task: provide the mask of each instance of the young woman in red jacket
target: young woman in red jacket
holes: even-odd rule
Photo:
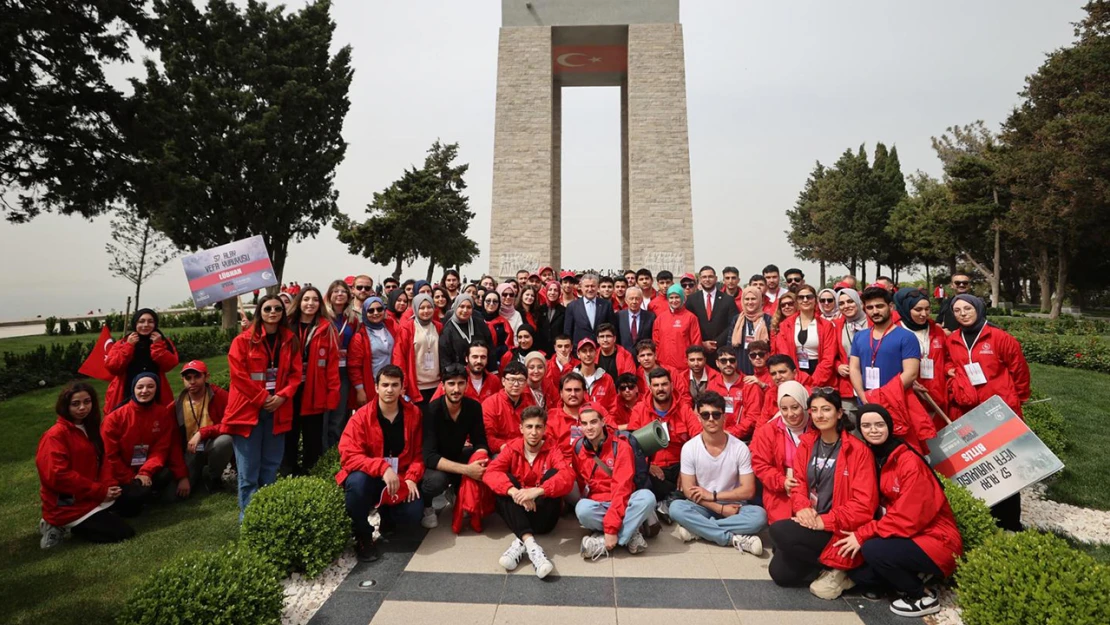
[[[914,383],[914,388],[919,394],[926,393],[938,406],[942,412],[947,413],[948,396],[946,372],[949,367],[948,356],[947,337],[942,327],[930,318],[930,305],[928,296],[924,290],[919,288],[902,288],[894,295],[895,306],[901,318],[900,324],[915,335],[921,349],[921,362],[918,378]],[[946,426],[948,422],[925,406],[938,430]]]
[[[155,373],[146,372],[138,375],[134,380],[129,401],[106,416],[102,429],[106,461],[110,466],[115,483],[121,486],[122,493],[116,505],[120,514],[127,516],[138,514],[143,504],[158,500],[172,500],[173,495],[187,498],[191,489],[173,403],[161,403],[158,379]],[[176,488],[170,488],[176,482]]]
[[[802,438],[794,457],[793,474],[797,483],[790,491],[792,518],[776,522],[769,527],[775,549],[769,568],[770,577],[780,586],[797,586],[809,584],[810,592],[823,599],[831,600],[855,585],[846,572],[862,563],[859,557],[850,558],[839,554],[835,542],[843,536],[842,531],[854,531],[873,519],[878,503],[878,491],[873,457],[866,444],[851,434],[852,424],[843,411],[838,390],[830,387],[818,387],[811,393],[808,404],[813,429]]]
[[[352,408],[357,409],[374,399],[376,374],[385,366],[393,363],[395,346],[400,332],[399,323],[394,316],[389,314],[386,305],[381,297],[372,294],[362,304],[362,326],[360,331],[352,338],[348,355],[348,369],[352,392],[350,396]]]
[[[415,316],[400,323],[396,335],[392,362],[403,369],[405,376],[405,384],[404,393],[412,403],[426,404],[433,396],[441,381],[441,365],[439,361],[439,338],[442,331],[442,324],[436,320],[436,308],[431,295],[422,292],[414,297],[411,309],[415,311]]]
[[[324,310],[322,294],[316,287],[306,286],[294,299],[294,315],[289,322],[289,328],[297,337],[302,365],[302,382],[293,399],[294,416],[291,429],[284,442],[285,446],[283,464],[288,474],[305,475],[316,463],[323,451],[323,414],[338,405],[340,388],[339,369],[339,344],[337,335]],[[298,456],[298,450],[303,436],[303,463]]]
[[[795,294],[797,301],[797,313],[787,317],[779,324],[774,346],[774,352],[787,355],[794,359],[798,369],[810,375],[814,386],[830,386],[836,382],[836,363],[837,357],[836,332],[833,324],[824,318],[817,309],[817,291],[812,285],[803,284]]]
[[[756,429],[750,447],[752,468],[757,478],[763,486],[762,503],[767,515],[769,525],[793,517],[790,498],[791,490],[799,484],[794,475],[794,460],[802,438],[809,432],[808,392],[803,385],[795,381],[786,381],[777,387],[779,413],[772,419]]]
[[[42,515],[39,526],[41,536],[40,545],[45,550],[63,542],[65,529],[70,529],[73,535],[92,542],[105,543],[119,542],[134,536],[134,530],[110,508],[123,493],[113,478],[110,464],[106,462],[101,434],[100,411],[95,390],[85,382],[72,382],[65,387],[57,399],[55,409],[57,420],[41,437],[36,456],[36,466],[39,474]]]
[[[1029,368],[1020,344],[1015,338],[1003,330],[987,322],[985,304],[977,297],[963,293],[954,298],[951,309],[960,328],[948,336],[948,354],[951,361],[946,376],[951,379],[958,377],[975,391],[974,404],[955,402],[959,395],[953,394],[952,412],[958,417],[996,394],[1018,415],[1022,416],[1022,404],[1029,399],[1031,393]],[[1020,492],[998,503],[991,510],[999,527],[1011,531],[1021,531],[1020,512]]]
[[[868,522],[854,531],[842,531],[843,537],[835,544],[841,557],[853,557],[858,553],[863,556],[864,565],[848,572],[855,584],[871,592],[888,589],[896,591],[902,596],[892,602],[890,610],[899,616],[918,617],[938,612],[940,607],[936,594],[925,588],[923,577],[931,577],[937,581],[955,572],[957,558],[962,554],[962,541],[952,512],[940,482],[925,459],[893,435],[893,419],[887,410],[878,404],[866,404],[860,408],[859,424],[863,438],[873,453],[879,474],[880,500],[880,518]]]
[[[685,293],[680,285],[672,285],[667,291],[666,298],[667,306],[659,307],[653,327],[652,340],[656,346],[655,355],[657,363],[680,372],[688,369],[686,348],[692,345],[701,344],[703,339],[697,317],[685,307]],[[676,382],[682,378],[675,378]]]
[[[324,449],[335,447],[350,415],[349,400],[351,387],[348,366],[348,356],[351,342],[361,329],[357,300],[352,297],[351,287],[343,280],[335,280],[329,286],[325,296],[325,311],[329,318],[335,331],[338,344],[338,368],[340,387],[337,405],[324,413],[322,444]],[[360,293],[369,288],[368,277],[360,276],[363,285],[358,277],[354,281]]]
[[[480,317],[484,320],[493,340],[490,350],[488,370],[492,373],[498,373],[502,357],[515,346],[515,333],[509,320],[501,314],[501,296],[497,291],[491,290],[483,295]]]
[[[159,330],[157,313],[150,308],[137,310],[131,321],[132,332],[123,339],[111,344],[105,359],[105,367],[114,376],[107,389],[105,396],[104,413],[111,412],[128,400],[135,377],[144,372],[154,373],[158,377],[160,392],[158,403],[164,405],[174,400],[166,374],[178,364],[178,355],[174,346]]]
[[[845,287],[837,291],[837,299],[840,315],[834,323],[835,335],[838,350],[836,364],[836,383],[832,385],[838,387],[845,409],[854,414],[858,405],[855,396],[855,391],[850,380],[850,353],[856,333],[868,329],[870,322],[864,310],[860,295],[855,289]]]
[[[291,429],[293,418],[293,398],[299,389],[302,377],[302,359],[297,338],[287,327],[285,306],[277,296],[264,296],[257,305],[251,326],[233,340],[228,354],[230,381],[228,406],[220,431],[232,435],[237,467],[240,520],[253,495],[258,489],[275,481],[285,451],[284,436]]]

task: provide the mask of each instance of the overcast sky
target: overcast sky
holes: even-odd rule
[[[1039,66],[1045,53],[1072,41],[1072,23],[1082,17],[1081,0],[937,0],[925,3],[797,0],[789,3],[724,0],[684,0],[680,17],[684,28],[696,264],[737,265],[745,276],[767,264],[799,265],[816,278],[816,266],[796,262],[785,236],[786,214],[817,159],[830,165],[845,148],[882,141],[898,147],[904,174],[920,169],[938,176],[941,170],[928,141],[947,127],[982,119],[995,129],[1015,105],[1025,77]],[[497,48],[501,4],[496,0],[335,0],[336,46],[353,45],[354,77],[344,135],[350,146],[336,176],[340,210],[361,221],[367,203],[411,164],[420,162],[434,139],[460,143],[460,161],[469,163],[468,190],[474,217],[469,235],[488,252]],[[0,277],[5,294],[0,319],[82,313],[90,309],[122,309],[132,285],[107,273],[108,221],[44,216],[27,225],[0,224],[0,246],[8,263]],[[619,262],[619,93],[617,88],[576,88],[563,91],[563,261],[569,267],[616,267]],[[291,246],[285,278],[325,286],[332,278],[365,272],[379,279],[389,271],[349,254],[328,226],[317,238]],[[144,303],[162,308],[189,296],[180,261],[172,261],[144,287]],[[487,269],[485,255],[463,272],[473,279]],[[422,278],[428,265],[421,261],[404,274]],[[120,83],[136,72],[132,66],[112,73]]]

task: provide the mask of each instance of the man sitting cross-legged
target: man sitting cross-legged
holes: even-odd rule
[[[561,511],[561,498],[569,492],[576,476],[553,438],[546,437],[547,412],[537,406],[530,406],[523,411],[519,428],[523,437],[510,441],[499,456],[489,464],[483,479],[496,495],[496,510],[517,537],[500,558],[500,564],[507,570],[514,570],[526,552],[533,565],[538,578],[545,578],[554,568],[533,536],[537,534],[545,534],[554,529]]]
[[[607,554],[619,544],[627,547],[630,553],[637,554],[647,549],[646,542],[639,529],[656,504],[655,497],[650,489],[634,490],[635,462],[631,445],[605,424],[604,418],[596,407],[586,404],[579,413],[580,425],[583,437],[574,447],[573,462],[583,497],[575,507],[576,515],[582,526],[596,532],[583,538],[580,551],[584,558],[594,559]]]
[[[682,446],[680,466],[680,488],[686,499],[673,500],[669,510],[672,520],[679,525],[677,534],[685,543],[701,538],[723,546],[732,545],[741,551],[758,555],[762,554],[762,542],[756,534],[768,525],[764,508],[744,502],[755,495],[756,485],[751,463],[751,455],[746,445],[724,429],[725,399],[714,391],[705,391],[694,401],[703,431]]]

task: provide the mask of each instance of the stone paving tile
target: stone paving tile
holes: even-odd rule
[[[379,610],[385,600],[387,593],[381,592],[345,590],[336,590],[313,616],[307,625],[351,625],[355,624],[364,625],[369,622]]]
[[[732,610],[733,607],[721,579],[699,579],[675,580],[660,578],[623,578],[617,577],[617,607],[692,609]]]
[[[538,607],[534,606],[501,604],[497,609],[493,625],[517,625],[524,623],[531,625],[617,625],[617,610],[611,607],[547,606]]]
[[[845,602],[837,600],[827,601],[814,596],[805,588],[783,588],[776,585],[772,580],[725,580],[724,583],[737,610],[774,610],[828,612],[847,611],[852,610]]]
[[[390,600],[406,601],[457,603],[500,604],[507,575],[486,575],[416,572],[405,571],[389,595]]]
[[[866,625],[858,616],[850,611],[834,612],[793,612],[781,610],[769,610],[765,611],[753,610],[737,610],[737,614],[742,625]],[[912,625],[921,621],[908,619],[907,625]]]
[[[618,625],[658,625],[670,623],[685,625],[740,625],[739,615],[734,611],[729,610],[670,609],[666,608],[623,608],[617,608],[617,619]],[[768,625],[777,624],[776,620],[765,621],[759,625]]]
[[[703,553],[669,553],[652,550],[650,545],[648,551],[633,556],[625,551],[612,555],[614,575],[619,578],[642,577],[678,579],[720,579],[720,575],[710,555]]]
[[[541,606],[560,606],[615,607],[614,583],[612,579],[593,577],[567,577],[559,579],[546,578],[542,580],[520,576],[508,576],[501,604]]]
[[[410,625],[492,625],[497,608],[497,604],[453,603],[440,603],[405,601],[399,601],[391,599],[383,604],[374,616],[371,625],[395,625],[399,624]]]

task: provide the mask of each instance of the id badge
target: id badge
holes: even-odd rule
[[[385,459],[394,472],[399,474],[399,459],[396,457],[386,457]]]
[[[339,352],[339,362],[338,366],[341,368],[347,367],[347,350],[342,348]]]
[[[987,380],[983,371],[979,363],[972,362],[968,364],[964,365],[964,369],[969,379],[973,386],[979,386],[987,383]]]
[[[269,391],[275,391],[277,382],[278,371],[276,367],[271,367],[266,369],[265,373],[264,373],[265,389]]]
[[[195,448],[196,453],[200,453],[205,451],[206,447],[206,442],[202,440],[202,441],[198,442]]]
[[[734,398],[730,396],[725,396],[725,413],[730,414],[734,413]]]
[[[149,445],[135,445],[133,448],[133,455],[130,463],[132,467],[142,466],[148,460]]]
[[[934,361],[930,358],[922,358],[919,375],[920,379],[930,380],[934,379]]]
[[[430,371],[434,370],[435,366],[435,357],[432,351],[426,351],[423,356],[421,360],[421,368],[426,371]]]
[[[878,367],[865,367],[865,389],[870,390],[877,389],[881,386],[880,381],[880,371]]]
[[[572,425],[570,428],[570,437],[572,442],[578,439],[582,438],[581,426],[577,425]]]
[[[670,437],[669,426],[667,422],[661,420],[661,424],[669,440]]]
[[[804,369],[809,370],[809,359],[808,354],[804,347],[799,347],[796,352],[796,358],[798,367]]]
[[[818,502],[818,495],[816,489],[810,489],[809,494],[809,500],[813,508],[816,509]]]

